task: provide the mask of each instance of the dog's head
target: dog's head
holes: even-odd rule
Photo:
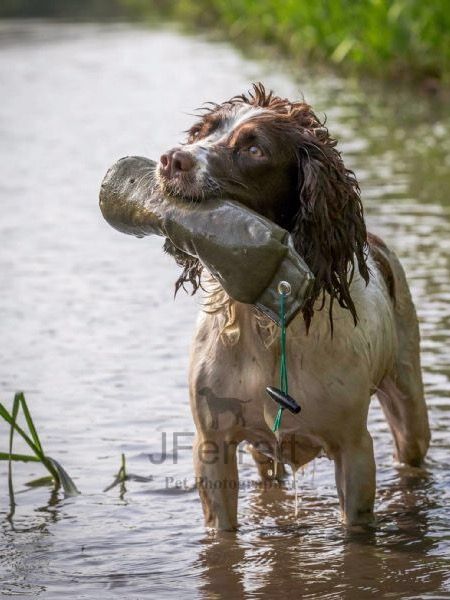
[[[280,225],[291,232],[297,250],[316,276],[312,295],[303,312],[308,327],[313,315],[313,304],[320,295],[326,292],[342,306],[350,310],[356,323],[356,310],[349,291],[349,287],[356,264],[363,278],[368,281],[368,270],[366,264],[366,231],[358,185],[354,174],[345,167],[335,141],[307,103],[292,102],[267,92],[262,84],[258,84],[246,95],[237,96],[221,104],[212,104],[203,110],[201,118],[189,131],[186,143],[161,155],[158,171],[159,181],[166,192],[192,201],[200,201],[207,197],[222,197],[238,201]],[[178,284],[192,279],[199,272],[195,261],[178,256],[178,260],[186,268]]]

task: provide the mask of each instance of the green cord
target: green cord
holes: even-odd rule
[[[286,347],[286,334],[285,311],[285,296],[283,292],[279,292],[280,318],[281,327],[280,344],[281,353],[280,360],[280,389],[284,394],[288,394],[288,381],[287,370]],[[272,432],[277,432],[281,425],[281,420],[284,408],[280,406],[274,421]]]

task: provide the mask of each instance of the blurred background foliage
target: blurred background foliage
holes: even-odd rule
[[[314,0],[69,0],[1,0],[0,15],[5,17],[42,16],[86,18],[119,16],[145,20],[160,16],[177,19],[184,23],[219,31],[223,37],[243,45],[251,45],[257,42],[266,43],[296,59],[305,60],[316,59],[330,62],[347,70],[355,70],[387,78],[416,79],[450,84],[450,0]]]
[[[127,8],[122,6],[120,0],[1,0],[0,5],[0,17],[13,18],[22,18],[26,17],[37,18],[67,18],[86,19],[125,16]]]

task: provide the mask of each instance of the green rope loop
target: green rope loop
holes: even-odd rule
[[[285,311],[285,293],[280,290],[279,297],[279,313],[281,326],[280,345],[280,389],[284,394],[288,394],[288,378],[287,369],[286,346],[286,334]],[[277,432],[281,425],[281,421],[284,408],[280,406],[277,413],[273,426],[272,431]]]

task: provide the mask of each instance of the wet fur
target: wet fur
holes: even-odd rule
[[[378,237],[366,233],[358,185],[352,172],[345,168],[333,137],[307,104],[278,98],[258,84],[251,92],[224,103],[211,105],[190,131],[186,148],[194,155],[199,148],[208,158],[199,170],[181,174],[173,186],[167,181],[167,189],[197,200],[210,193],[237,200],[290,230],[296,247],[316,276],[314,291],[302,314],[293,319],[287,333],[287,362],[289,366],[289,391],[303,409],[298,417],[285,411],[277,437],[271,430],[277,409],[263,389],[277,381],[279,364],[278,330],[250,306],[232,301],[217,284],[211,284],[198,261],[181,253],[168,243],[166,248],[184,269],[176,289],[190,283],[195,291],[201,286],[206,288],[206,301],[197,326],[190,359],[190,401],[197,432],[194,453],[194,467],[207,526],[222,529],[237,528],[238,475],[236,449],[241,440],[249,443],[263,481],[277,476],[274,460],[298,468],[324,452],[335,462],[336,484],[343,521],[349,525],[365,525],[374,522],[375,466],[372,439],[366,425],[370,398],[376,392],[393,435],[396,460],[419,467],[427,451],[430,435],[421,375],[418,324],[412,297],[400,261]],[[237,168],[234,158],[235,137],[255,128],[270,157],[260,169]],[[215,128],[218,120],[242,114],[237,109],[249,106],[259,108],[220,141],[212,137],[205,148],[201,146]],[[235,418],[219,418],[223,413],[231,413]],[[206,447],[208,461],[201,457]]]
[[[303,102],[293,102],[275,96],[260,84],[253,87],[253,91],[233,98],[222,104],[212,104],[203,110],[202,119],[188,131],[188,139],[192,141],[206,134],[211,123],[218,115],[232,109],[238,105],[246,105],[266,109],[258,118],[258,124],[270,141],[280,140],[287,148],[294,173],[290,191],[278,200],[283,215],[275,216],[276,221],[292,233],[295,247],[315,275],[313,292],[303,309],[303,315],[308,328],[313,317],[315,301],[326,293],[330,296],[329,313],[331,322],[334,301],[351,312],[355,325],[357,321],[357,311],[350,294],[349,287],[356,267],[367,283],[369,275],[366,263],[367,249],[367,234],[364,220],[359,187],[353,172],[345,168],[335,140],[329,133],[324,122],[317,117],[309,105]],[[176,283],[176,291],[189,282],[194,294],[200,286],[202,267],[196,259],[172,249],[179,265],[184,269]],[[220,183],[209,194],[217,194]],[[249,187],[251,192],[251,181],[242,181]],[[263,205],[258,212],[264,213]],[[245,204],[245,199],[236,198]]]

